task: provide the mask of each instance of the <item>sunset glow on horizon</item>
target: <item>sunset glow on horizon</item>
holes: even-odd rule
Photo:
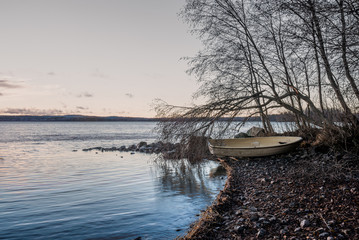
[[[152,117],[156,114],[151,107],[154,100],[159,98],[176,105],[184,105],[191,102],[192,96],[197,87],[196,81],[185,73],[188,67],[186,62],[180,59],[187,56],[194,56],[201,46],[200,42],[188,32],[188,27],[178,15],[185,1],[165,0],[146,1],[114,0],[63,0],[59,1],[37,0],[26,1],[14,0],[3,0],[0,6],[0,22],[2,33],[0,48],[0,115],[62,115],[73,114],[107,116]]]

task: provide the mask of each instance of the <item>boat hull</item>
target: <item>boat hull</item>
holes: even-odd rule
[[[297,137],[275,136],[277,137],[260,137],[237,139],[209,139],[209,149],[212,154],[221,157],[227,156],[236,157],[259,157],[268,156],[286,153],[295,150],[300,144],[303,138]]]

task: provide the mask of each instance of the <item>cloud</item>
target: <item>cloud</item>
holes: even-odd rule
[[[61,103],[61,104],[63,108],[67,108],[68,107],[67,104],[66,104],[62,102]]]
[[[129,98],[133,98],[134,96],[134,95],[130,93],[126,93],[125,96],[127,96]]]
[[[87,110],[90,108],[87,107],[77,106],[76,109],[81,110]]]
[[[57,75],[53,72],[48,72],[48,75],[53,76]]]
[[[9,108],[5,110],[0,110],[0,113],[2,114],[6,114],[23,115],[57,115],[64,114],[64,112],[62,110],[58,109],[44,109],[26,108]]]
[[[119,111],[121,112],[117,112],[117,114],[124,115],[128,115],[131,113],[127,111]]]
[[[86,97],[86,98],[90,98],[94,96],[93,94],[86,92],[84,92],[76,96],[79,98]]]
[[[22,86],[15,84],[9,82],[11,81],[5,80],[0,80],[0,88],[5,88],[9,89],[22,88]]]
[[[107,75],[103,73],[97,69],[92,75],[94,77],[104,79],[108,79],[111,78]]]

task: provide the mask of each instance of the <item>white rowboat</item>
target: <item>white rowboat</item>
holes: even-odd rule
[[[238,157],[258,157],[274,155],[286,153],[292,151],[299,146],[302,140],[302,137],[280,136],[275,136],[271,137],[259,137],[247,138],[225,139],[209,139],[209,149],[212,154],[221,157],[227,156]]]

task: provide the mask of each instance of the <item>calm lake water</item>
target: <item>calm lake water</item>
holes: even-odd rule
[[[210,177],[210,173],[217,169],[219,163],[208,161],[198,165],[190,165],[185,161],[161,161],[154,155],[138,153],[133,154],[121,152],[83,152],[81,149],[100,146],[107,147],[135,144],[141,141],[156,142],[156,135],[151,131],[156,124],[152,122],[0,122],[0,239],[133,239],[137,237],[144,239],[170,239],[185,233],[191,223],[198,218],[197,214],[211,203],[225,183],[223,176]]]

